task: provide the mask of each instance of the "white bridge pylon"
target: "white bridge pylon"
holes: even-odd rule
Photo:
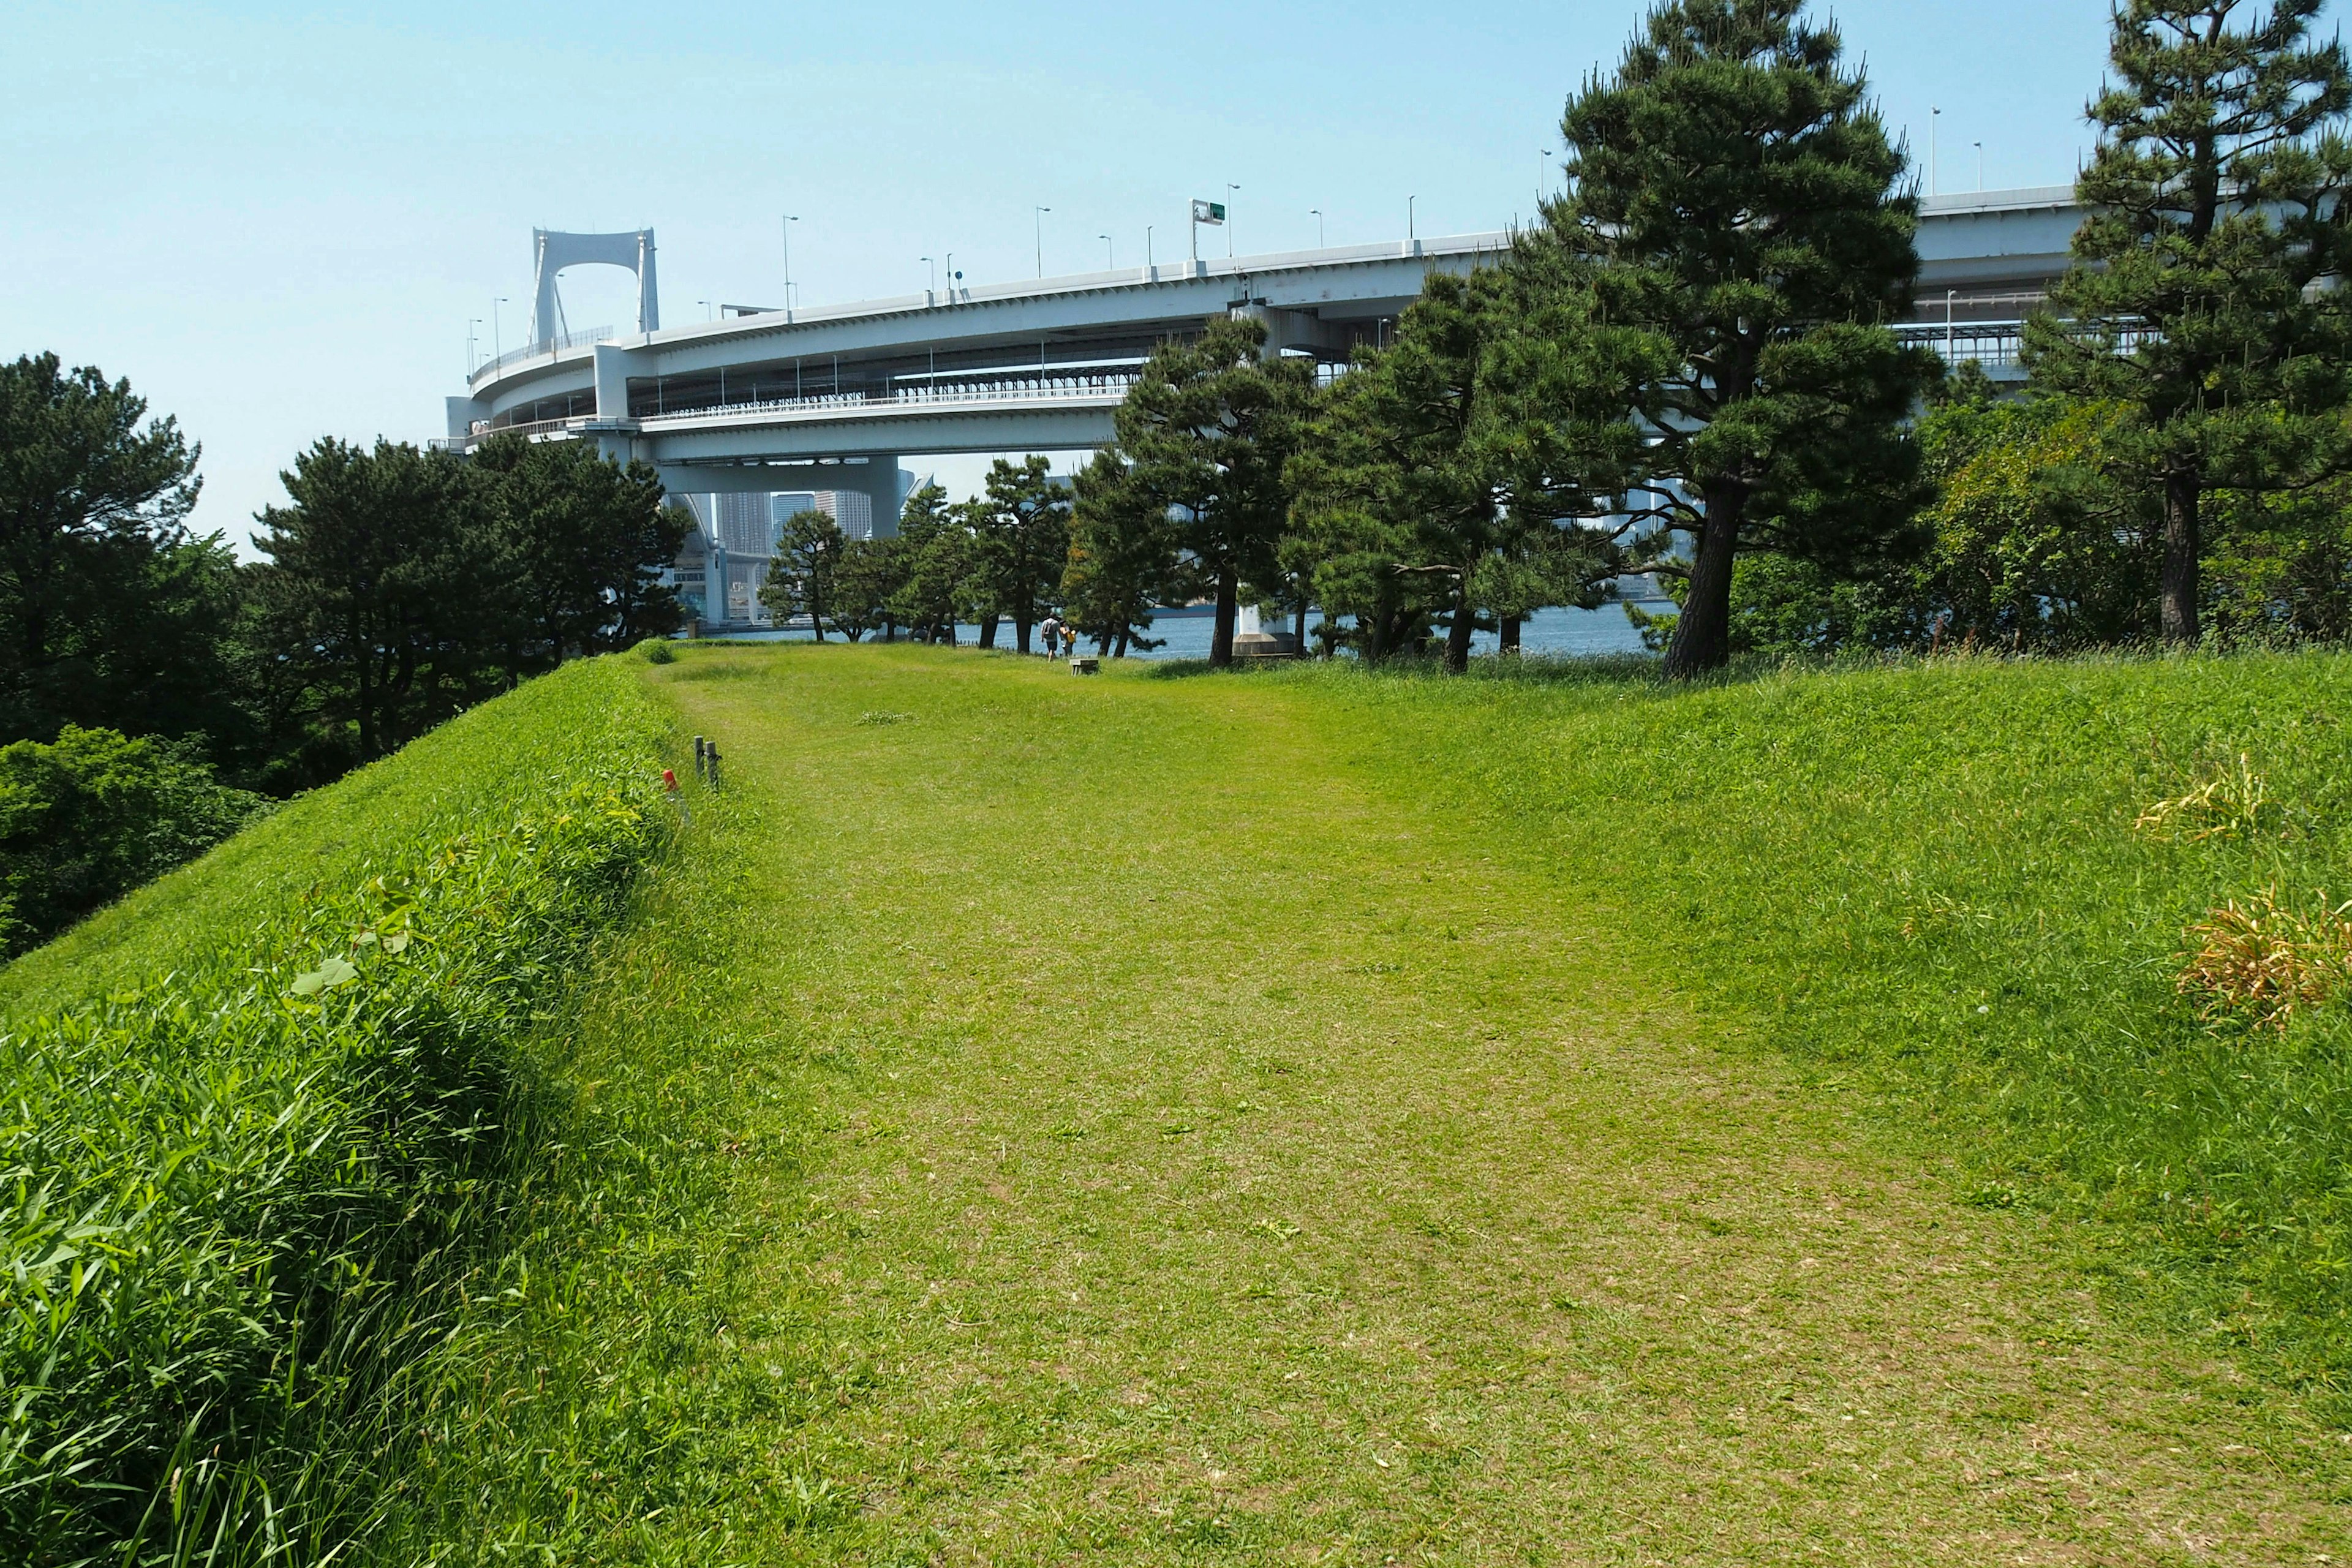
[[[551,345],[563,334],[556,291],[558,273],[573,266],[597,264],[618,266],[633,272],[637,279],[639,297],[637,331],[642,334],[659,331],[658,304],[654,230],[647,229],[613,233],[578,233],[534,229],[535,274],[532,344]]]

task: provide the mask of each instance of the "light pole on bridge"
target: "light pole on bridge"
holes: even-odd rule
[[[468,318],[467,351],[468,377],[472,374],[477,363],[477,338],[475,330],[483,322],[481,318]]]
[[[1038,205],[1034,208],[1033,221],[1035,230],[1036,259],[1036,277],[1041,279],[1043,276],[1042,260],[1042,216],[1052,210],[1049,206]]]
[[[1227,220],[1229,253],[1229,259],[1234,255],[1234,237],[1233,226],[1229,216]],[[1228,211],[1230,216],[1232,195],[1243,187],[1230,182],[1225,184]]]
[[[785,289],[787,319],[791,320],[793,301],[791,273],[789,239],[791,224],[799,220],[798,215],[782,215],[781,226],[782,239],[783,270]]]
[[[1326,245],[1324,215],[1321,209],[1310,209],[1310,215],[1318,217],[1318,248],[1324,248]]]

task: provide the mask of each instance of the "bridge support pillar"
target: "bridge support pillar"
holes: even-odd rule
[[[1309,350],[1323,357],[1345,357],[1349,347],[1344,332],[1310,312],[1254,304],[1234,309],[1233,315],[1260,321],[1267,330],[1264,353],[1268,359],[1278,357],[1286,351]]]
[[[874,538],[897,536],[901,500],[898,488],[898,458],[894,455],[874,455],[864,465],[845,465],[824,471],[833,488],[863,493],[870,501]]]

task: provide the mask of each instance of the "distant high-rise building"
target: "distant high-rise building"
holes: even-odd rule
[[[715,497],[715,533],[729,553],[765,561],[773,553],[776,531],[767,495],[759,493],[720,494]]]
[[[814,506],[833,519],[845,538],[859,540],[871,539],[874,535],[874,510],[872,498],[862,491],[831,490],[816,492]]]

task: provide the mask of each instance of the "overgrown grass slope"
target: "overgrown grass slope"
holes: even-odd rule
[[[5,1211],[6,1339],[0,1342],[0,1554],[14,1562],[319,1559],[364,1524],[403,1376],[448,1324],[445,1290],[529,1154],[512,1130],[529,1087],[517,1045],[563,992],[588,943],[614,920],[664,835],[657,781],[662,725],[634,676],[610,660],[563,669],[472,714],[353,779],[313,795],[28,961],[7,982],[0,1044],[0,1211]]]
[[[2316,932],[2352,890],[2352,658],[2305,655],[2027,663],[1965,659],[1857,672],[1784,671],[1682,693],[1609,672],[1534,668],[1521,678],[1461,684],[1306,674],[1401,723],[1431,786],[1526,825],[1536,852],[1558,857],[1569,879],[1618,910],[1653,955],[1642,980],[1814,1064],[1823,1090],[1870,1089],[1963,1164],[1973,1203],[2039,1205],[2063,1215],[2124,1275],[2169,1278],[2192,1327],[2265,1361],[2341,1412],[2352,1375],[2352,1005],[2339,962],[2307,943],[2297,963],[2315,1002],[2285,1015],[2215,991],[2206,927],[2219,910],[2288,910],[2288,934]]]

